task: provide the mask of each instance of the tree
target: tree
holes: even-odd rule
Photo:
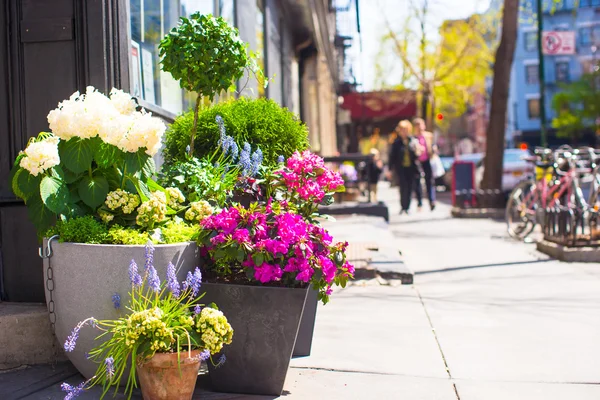
[[[499,46],[497,50],[493,70],[494,75],[491,102],[490,118],[486,134],[487,138],[486,156],[484,162],[484,174],[481,189],[501,190],[502,184],[503,159],[507,109],[509,93],[510,76],[513,62],[517,38],[519,6],[519,0],[505,0],[502,21],[502,32]],[[501,196],[489,196],[490,205],[497,205],[501,200]]]
[[[421,115],[430,125],[436,112],[441,112],[448,117],[444,121],[462,115],[475,94],[485,90],[485,80],[490,74],[490,67],[493,61],[494,33],[494,14],[482,15],[474,15],[466,19],[446,21],[439,30],[439,37],[431,34],[426,28],[430,4],[427,0],[421,0],[420,5],[410,1],[411,14],[398,29],[394,29],[385,15],[386,33],[382,39],[382,47],[389,45],[402,64],[402,84],[419,90],[422,104]],[[384,75],[379,71],[378,76]],[[413,20],[416,24],[410,25]]]
[[[586,130],[598,130],[598,118],[600,115],[600,72],[597,71],[593,73],[583,75],[580,80],[567,85],[562,86],[563,91],[555,95],[552,102],[553,108],[558,116],[552,120],[552,124],[553,128],[557,129],[557,137],[571,138],[574,144],[580,139],[580,134]]]

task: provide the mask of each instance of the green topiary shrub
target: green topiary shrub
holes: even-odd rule
[[[59,235],[59,242],[65,242],[99,244],[105,243],[108,235],[108,229],[106,225],[98,221],[93,216],[89,215],[87,216],[74,218],[65,221],[59,220],[55,226],[49,230],[46,236]]]
[[[298,117],[286,108],[280,106],[272,100],[263,98],[257,99],[240,98],[240,99],[214,105],[200,111],[198,119],[195,141],[194,155],[199,158],[213,154],[218,145],[220,134],[215,118],[218,114],[223,118],[227,132],[240,145],[247,141],[253,148],[258,146],[262,150],[264,157],[264,164],[268,166],[275,165],[279,156],[289,157],[294,151],[301,151],[307,149],[309,145],[307,128]],[[193,128],[194,112],[188,112],[178,117],[170,127],[166,134],[164,156],[167,164],[186,159],[186,148],[190,142],[190,133]]]

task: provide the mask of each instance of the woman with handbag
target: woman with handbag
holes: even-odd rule
[[[421,118],[414,118],[413,122],[415,138],[418,142],[422,153],[418,157],[418,169],[416,175],[415,189],[418,203],[418,210],[422,210],[423,185],[427,193],[431,211],[435,210],[436,192],[435,183],[432,171],[431,159],[436,153],[436,149],[432,132],[426,131],[425,121]],[[424,185],[421,184],[422,177],[424,180]]]

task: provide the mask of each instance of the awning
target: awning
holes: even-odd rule
[[[415,92],[411,91],[379,91],[377,92],[360,92],[348,93],[342,96],[344,100],[341,106],[343,109],[350,110],[352,119],[354,120],[373,119],[384,119],[391,118],[400,120],[413,118],[416,114],[417,108]]]

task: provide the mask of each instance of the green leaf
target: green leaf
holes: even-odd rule
[[[90,168],[93,158],[93,147],[90,139],[81,139],[76,137],[70,139],[67,141],[61,141],[59,144],[59,152],[61,161],[66,167],[68,169],[73,172],[78,173],[84,172]]]
[[[28,173],[27,171],[22,168],[15,168],[11,173],[11,185],[13,193],[18,197],[22,199],[26,199],[26,193],[22,192],[19,186],[19,175],[21,174]]]
[[[100,142],[95,148],[93,157],[97,164],[102,168],[107,168],[113,165],[122,166],[124,159],[124,153],[119,149],[115,146],[104,142]]]
[[[39,196],[34,196],[29,199],[27,204],[28,214],[30,219],[33,223],[39,232],[43,232],[49,228],[53,220],[54,215],[44,204],[42,200]]]
[[[148,161],[150,157],[146,154],[144,150],[139,150],[135,153],[131,153],[127,152],[124,157],[125,161],[126,174],[132,175],[138,172],[142,171]]]
[[[148,158],[141,171],[142,179],[148,179],[155,175],[156,171],[156,165],[154,160],[152,157],[148,157]]]
[[[56,214],[61,214],[65,208],[69,200],[69,192],[67,187],[61,179],[51,176],[45,176],[42,180],[40,186],[40,194],[43,202],[46,207]]]
[[[245,254],[243,250],[240,247],[237,251],[237,261],[241,263],[242,262],[243,262],[245,258]]]
[[[256,253],[252,255],[252,258],[256,266],[260,266],[263,264],[264,260],[264,254],[262,253]]]
[[[102,176],[92,176],[94,177],[84,176],[78,186],[78,193],[82,201],[87,205],[93,209],[95,209],[104,202],[109,191],[109,186],[107,180]]]
[[[21,192],[24,195],[23,199],[27,202],[28,199],[34,195],[38,195],[40,190],[39,186],[43,175],[34,176],[30,174],[27,170],[23,170],[22,172],[15,176],[16,181],[17,180],[16,184]]]

